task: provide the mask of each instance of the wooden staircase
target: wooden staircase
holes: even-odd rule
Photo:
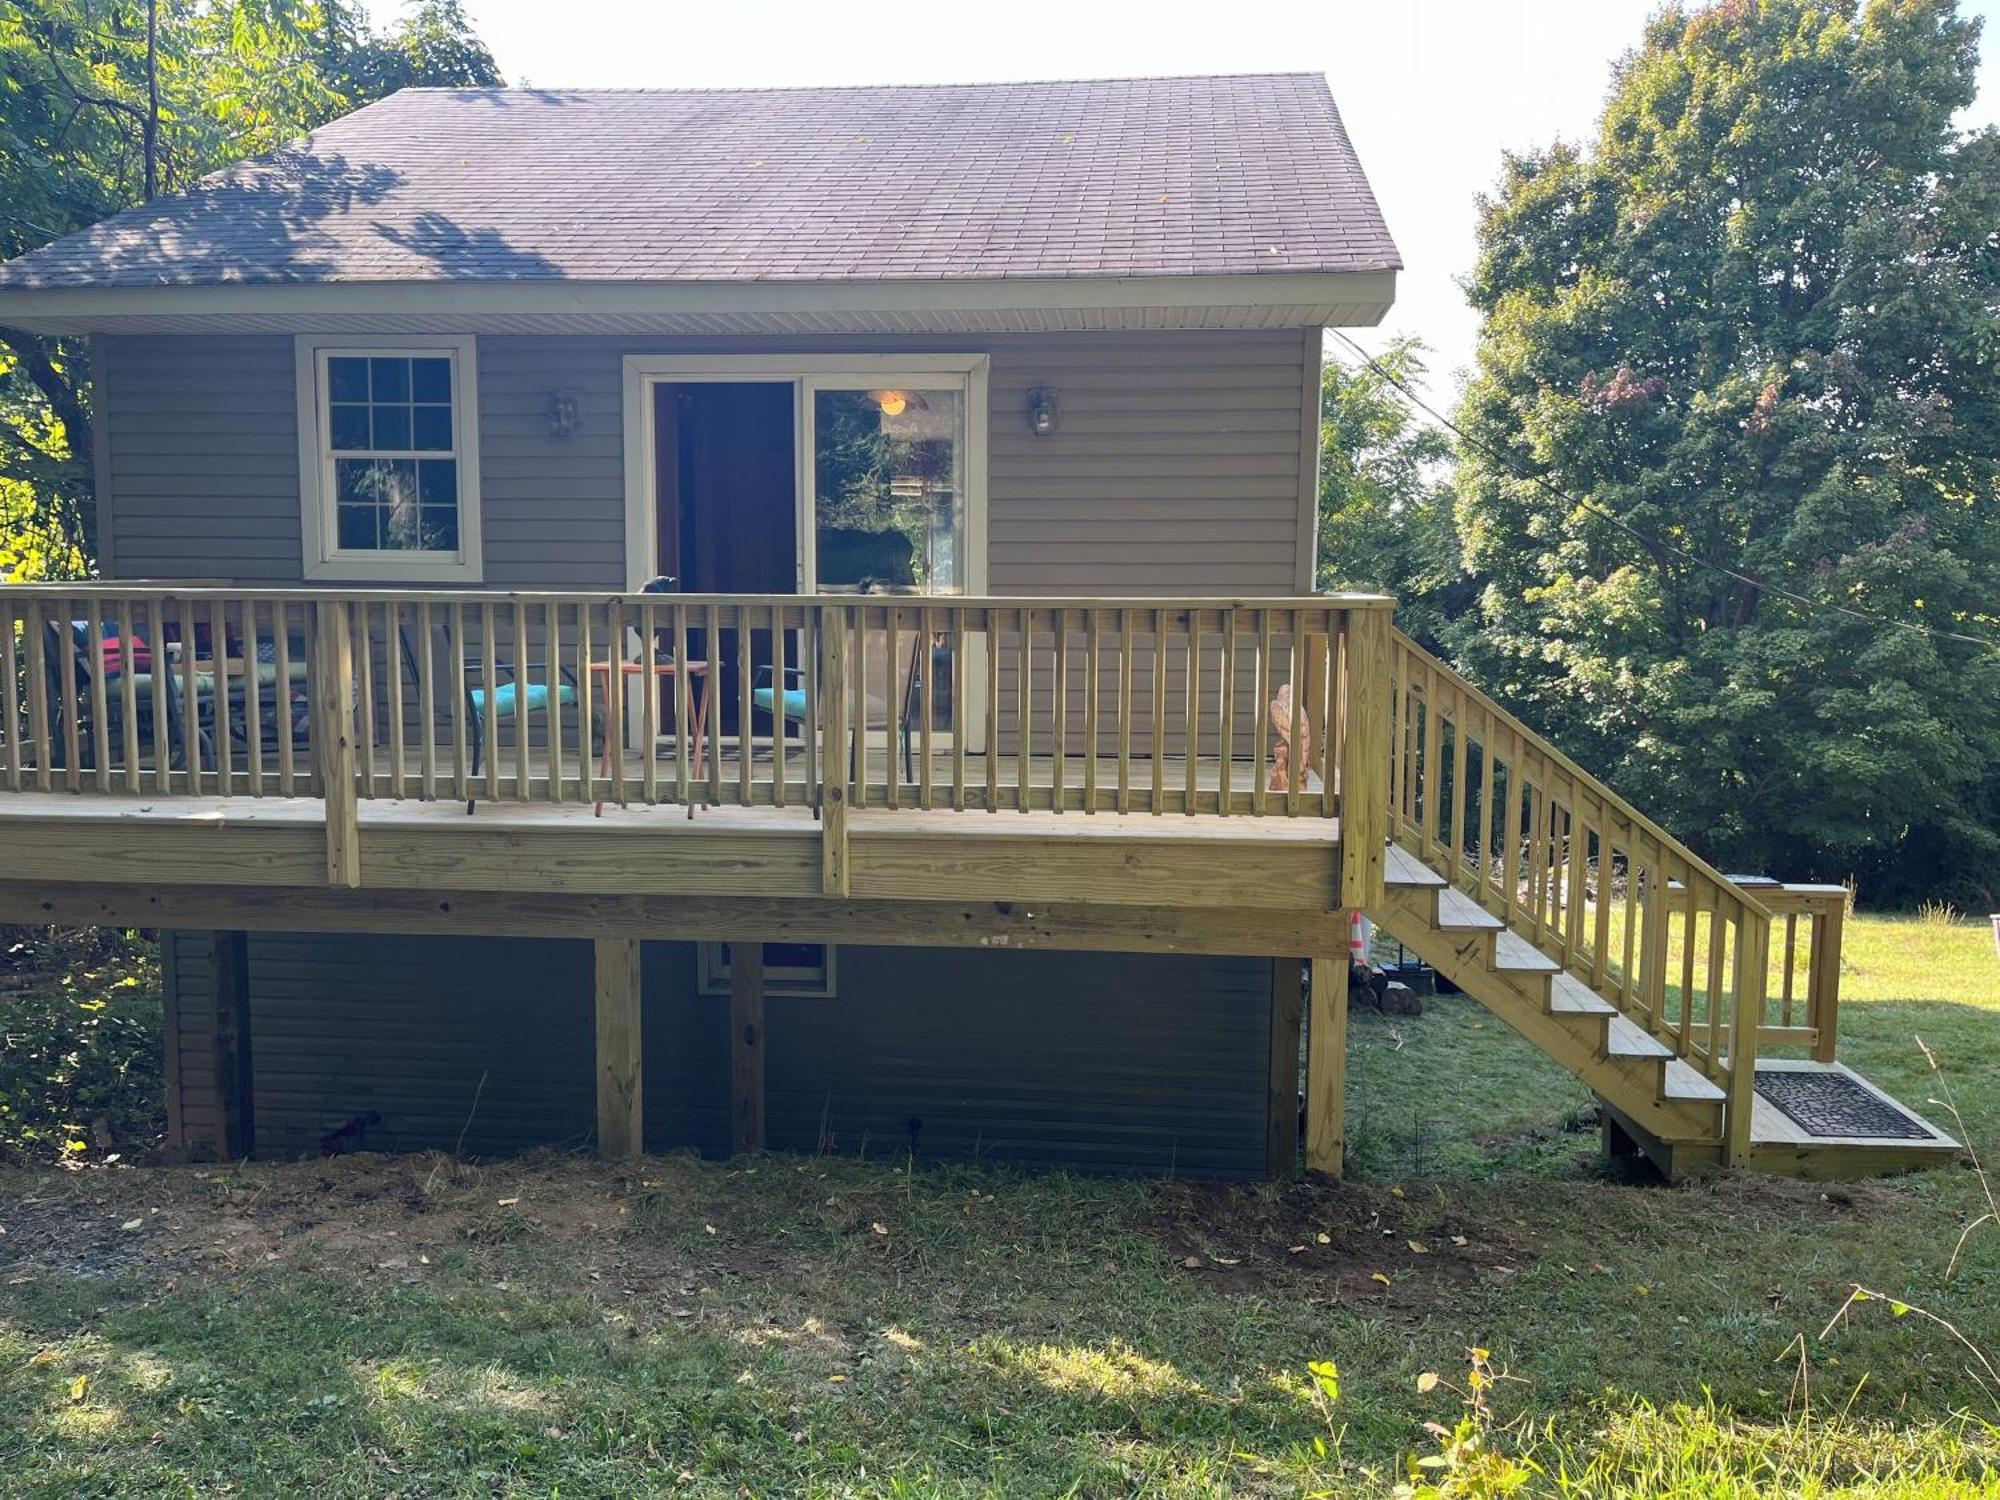
[[[1815,976],[1834,979],[1804,1027],[1793,1024],[1794,961],[1799,912],[1785,902],[1804,887],[1763,888],[1722,874],[1400,631],[1390,632],[1389,838],[1380,890],[1358,903],[1382,929],[1584,1082],[1605,1104],[1613,1135],[1644,1151],[1668,1174],[1722,1163],[1818,1178],[1899,1169],[1954,1159],[1959,1143],[1834,1060],[1833,1023],[1839,963],[1839,920],[1813,921],[1809,944]],[[1812,1058],[1764,1058],[1763,1073],[1816,1071],[1838,1092],[1864,1091],[1902,1119],[1873,1120],[1898,1136],[1813,1134],[1759,1093],[1759,1048],[1806,1046]]]
[[[1562,1065],[1634,1123],[1663,1143],[1713,1143],[1723,1139],[1726,1092],[1676,1055],[1674,1049],[1622,1014],[1617,1006],[1574,976],[1474,900],[1406,851],[1393,846],[1388,850],[1383,901],[1368,915],[1418,957]]]

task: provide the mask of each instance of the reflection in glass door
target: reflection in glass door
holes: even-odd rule
[[[818,586],[822,591],[945,594],[964,592],[962,535],[965,525],[963,390],[895,387],[848,389],[820,387],[813,394],[814,521]]]
[[[968,591],[967,386],[941,384],[934,374],[925,381],[815,379],[810,389],[810,459],[814,587],[821,592],[897,597],[963,594]],[[976,684],[972,661],[955,673],[948,635],[899,631],[892,661],[887,631],[872,632],[866,653],[870,679],[864,686],[871,728],[885,743],[909,744],[923,720],[926,695],[934,733],[954,734],[961,719],[953,683]]]

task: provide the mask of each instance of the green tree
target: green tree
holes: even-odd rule
[[[1450,620],[1472,603],[1473,587],[1463,568],[1453,514],[1452,444],[1441,430],[1418,416],[1397,386],[1420,385],[1426,370],[1426,346],[1413,336],[1399,336],[1368,365],[1341,349],[1330,350],[1322,368],[1317,585],[1320,589],[1389,592],[1399,597],[1398,624],[1434,647],[1441,643]]]
[[[1463,402],[1463,427],[1505,458],[1463,454],[1458,512],[1467,563],[1485,578],[1478,616],[1457,644],[1473,670],[1716,859],[1794,877],[1861,874],[1872,897],[2000,889],[2000,652],[1850,617],[1833,606],[1937,630],[2000,638],[2000,136],[1955,132],[1951,120],[1973,97],[1979,26],[1942,0],[1731,0],[1702,9],[1668,8],[1621,66],[1592,150],[1559,145],[1508,160],[1498,194],[1481,204],[1480,257],[1468,293],[1484,316],[1477,374]],[[1745,573],[1812,601],[1806,605],[1720,571]],[[1564,504],[1529,475],[1585,502]]]
[[[371,32],[357,10],[309,0],[0,0],[0,258],[11,258],[253,153],[270,150],[318,124],[404,86],[497,84],[498,72],[455,0],[424,0],[386,33]],[[45,338],[0,328],[0,577],[73,576],[88,569],[92,495],[89,374],[84,341]]]

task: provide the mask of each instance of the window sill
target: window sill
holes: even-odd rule
[[[302,573],[306,582],[400,583],[411,586],[430,584],[478,584],[483,582],[483,569],[478,561],[445,554],[412,554],[394,558],[378,554],[350,553],[333,555],[307,564]]]

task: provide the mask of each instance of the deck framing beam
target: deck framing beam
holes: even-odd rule
[[[167,886],[0,881],[0,922],[134,927],[610,938],[869,944],[873,945],[1262,956],[1346,953],[1347,932],[1342,914],[1234,908],[1199,910],[997,902],[837,901],[823,899],[386,890],[347,891],[316,887]]]

